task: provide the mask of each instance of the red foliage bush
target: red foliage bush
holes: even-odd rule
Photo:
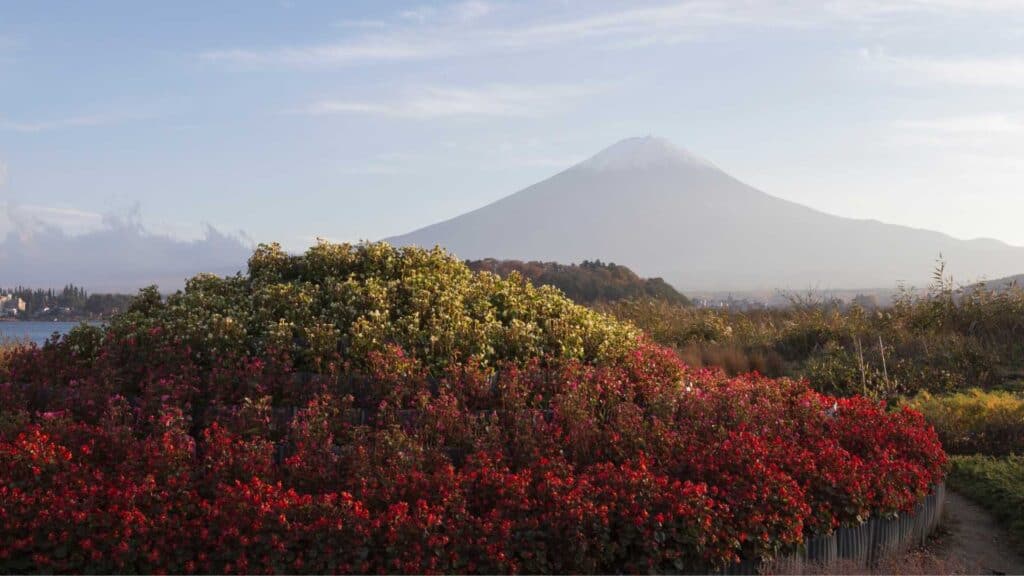
[[[453,365],[437,380],[397,347],[370,356],[366,376],[314,377],[292,374],[286,356],[227,354],[215,367],[201,368],[186,349],[167,345],[154,326],[140,335],[107,335],[87,362],[66,340],[19,354],[0,376],[0,572],[423,573],[673,572],[710,569],[746,558],[768,557],[796,548],[807,535],[910,509],[943,476],[945,456],[933,430],[913,411],[891,412],[863,398],[838,399],[818,394],[801,382],[688,370],[670,351],[645,343],[620,363],[592,364],[548,358],[492,370],[470,364]]]

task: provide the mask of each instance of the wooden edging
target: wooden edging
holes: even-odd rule
[[[777,559],[773,563],[775,568],[784,572],[800,572],[803,565],[812,564],[818,567],[828,568],[843,562],[845,567],[858,566],[862,568],[876,567],[884,561],[917,546],[924,545],[928,537],[940,524],[944,510],[946,489],[943,482],[933,486],[930,494],[920,501],[912,512],[899,514],[888,518],[873,518],[855,527],[842,527],[829,535],[818,535],[806,538],[800,551]],[[758,561],[744,560],[718,573],[725,575],[758,574],[765,565]]]

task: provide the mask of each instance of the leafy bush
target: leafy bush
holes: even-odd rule
[[[13,353],[0,377],[0,484],[0,572],[259,572],[570,573],[707,571],[745,559],[767,558],[796,549],[807,535],[911,509],[944,474],[945,456],[934,430],[909,409],[889,413],[878,401],[821,395],[802,382],[688,369],[671,350],[652,344],[621,323],[570,303],[557,294],[484,274],[476,276],[440,252],[398,251],[379,245],[352,247],[321,245],[300,258],[262,247],[252,259],[248,277],[198,277],[165,302],[149,289],[101,335],[85,327],[64,338]]]
[[[1011,454],[1024,454],[1024,397],[1015,393],[1000,391],[989,392],[973,389],[965,392],[942,396],[934,396],[925,392],[918,395],[906,403],[912,408],[920,412],[935,428],[946,450],[956,454],[983,454],[999,456]]]
[[[956,456],[951,459],[952,464],[949,476],[949,483],[954,489],[982,505],[995,515],[998,520],[1009,528],[1017,551],[1024,553],[1024,456],[1011,456],[1003,458],[976,455],[974,456]]]
[[[153,293],[141,295],[128,312],[111,323],[115,334],[126,336],[154,326],[164,329],[161,334],[180,341],[210,364],[219,354],[257,354],[272,350],[290,355],[302,369],[320,371],[338,370],[345,362],[363,367],[369,354],[397,344],[435,371],[453,362],[473,361],[490,365],[505,360],[521,361],[538,356],[592,360],[624,354],[637,340],[636,330],[573,303],[550,287],[539,288],[514,280],[503,280],[491,273],[475,274],[439,249],[393,248],[385,244],[338,245],[321,243],[301,256],[288,256],[276,245],[261,245],[249,261],[249,275],[226,278],[203,275],[189,281],[184,290],[161,302]]]

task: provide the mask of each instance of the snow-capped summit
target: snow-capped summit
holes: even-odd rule
[[[989,240],[962,241],[940,233],[830,215],[765,193],[736,179],[710,163],[657,137],[624,139],[587,160],[538,183],[471,212],[389,240],[395,245],[443,246],[462,258],[477,259],[486,257],[571,262],[598,259],[626,265],[642,276],[660,277],[684,291],[832,288],[863,289],[892,288],[901,282],[919,286],[927,284],[935,259],[940,253],[960,280],[1018,274],[1024,264],[1024,249]]]
[[[663,138],[652,136],[626,138],[601,151],[579,165],[580,167],[597,170],[622,170],[639,169],[657,166],[678,164],[702,166],[715,168],[710,162],[675,145]]]

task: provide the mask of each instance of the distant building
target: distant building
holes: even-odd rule
[[[27,304],[23,299],[9,295],[4,296],[0,296],[0,311],[6,316],[15,316],[26,311]]]

